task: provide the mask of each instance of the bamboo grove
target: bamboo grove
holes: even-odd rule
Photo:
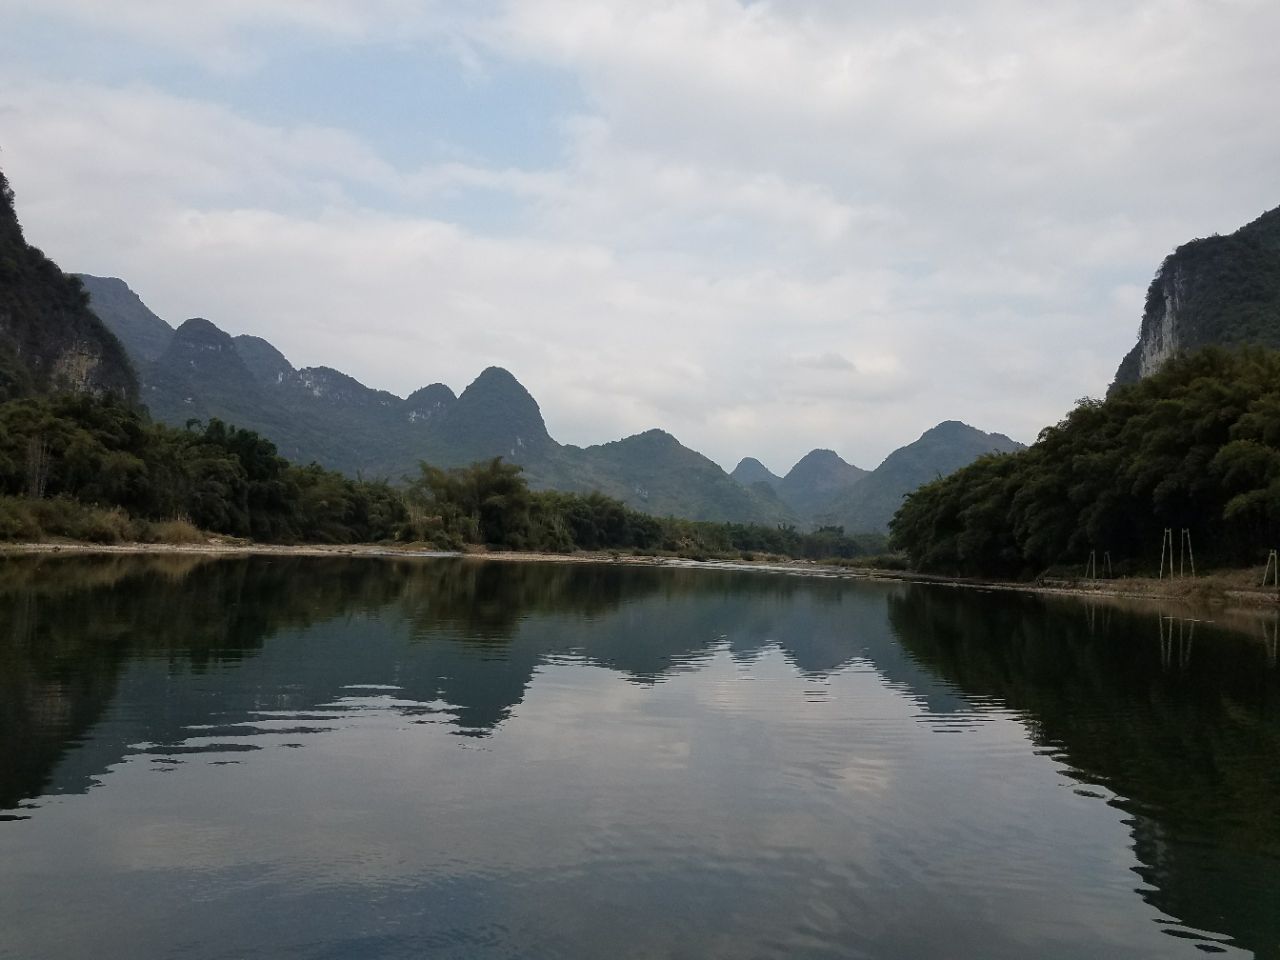
[[[1160,372],[1132,385],[1115,388],[1106,400],[1082,399],[1063,421],[1044,430],[1034,445],[1020,453],[988,456],[909,495],[891,523],[892,541],[919,570],[964,576],[1033,577],[1056,565],[1083,565],[1090,554],[1114,558],[1117,572],[1155,574],[1166,529],[1189,531],[1198,556],[1215,565],[1244,565],[1261,561],[1280,540],[1280,353],[1254,348],[1233,352],[1209,348],[1170,360]]]

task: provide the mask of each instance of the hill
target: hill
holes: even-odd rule
[[[93,309],[130,349],[142,380],[142,398],[156,418],[174,426],[215,417],[262,434],[293,462],[315,462],[344,474],[396,478],[416,474],[419,461],[446,468],[499,456],[522,467],[532,488],[605,493],[642,512],[701,520],[772,523],[793,520],[792,512],[769,490],[743,489],[716,464],[661,431],[651,431],[610,443],[584,448],[562,445],[551,437],[536,400],[510,372],[494,366],[483,371],[459,396],[443,384],[426,385],[405,398],[369,387],[339,370],[327,367],[295,368],[279,350],[259,336],[231,336],[206,319],[192,318],[173,331],[120,280],[82,275]]]
[[[1162,264],[1148,290],[1138,341],[1121,363],[1115,376],[1115,386],[1133,383],[1156,372],[1175,355],[1209,345],[1229,347],[1248,345],[1280,348],[1280,208],[1269,211],[1230,235],[1197,239],[1178,247]]]
[[[763,483],[776,489],[781,482],[781,478],[774,474],[758,460],[752,457],[746,457],[741,460],[730,474],[733,479],[745,486],[750,487],[758,483]]]
[[[776,487],[782,500],[799,515],[809,517],[816,516],[828,510],[833,500],[851,491],[863,478],[868,476],[868,471],[848,463],[831,450],[815,449],[798,461]]]
[[[1118,387],[1105,401],[1084,400],[1059,424],[1045,429],[1032,447],[1015,455],[985,458],[912,494],[893,521],[893,537],[917,568],[944,573],[986,576],[1033,576],[1058,563],[1082,569],[1092,550],[1101,564],[1105,551],[1117,572],[1158,572],[1163,533],[1189,531],[1200,565],[1260,563],[1280,535],[1280,352],[1253,347],[1231,352],[1213,346],[1171,359],[1161,370],[1135,384]]]
[[[116,396],[132,403],[137,397],[137,381],[121,343],[88,308],[88,298],[79,281],[64,274],[52,260],[26,242],[14,206],[14,194],[0,171],[0,399],[29,394],[67,391]]]
[[[986,453],[1017,452],[1025,447],[1001,434],[984,432],[958,421],[945,421],[925,432],[919,439],[891,453],[878,467],[831,503],[820,519],[825,523],[842,527],[851,532],[884,532],[907,494],[926,484],[968,465]]]

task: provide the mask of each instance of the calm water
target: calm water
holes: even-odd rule
[[[855,583],[745,572],[457,561],[105,559],[0,560],[0,956],[22,958],[958,958],[1280,957],[1280,679],[1270,621],[1235,630],[1105,606],[932,587]]]

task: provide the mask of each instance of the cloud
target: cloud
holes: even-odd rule
[[[854,364],[845,357],[835,352],[827,352],[816,355],[801,355],[790,358],[790,362],[798,367],[821,371],[853,372],[857,369]]]
[[[105,46],[126,35],[165,59],[185,50],[210,79],[175,86],[163,70],[90,80],[38,57],[0,69],[0,154],[31,236],[68,268],[122,274],[169,320],[200,313],[233,330],[265,334],[299,363],[326,363],[402,393],[435,378],[460,388],[487,363],[508,365],[539,398],[554,436],[584,444],[659,425],[727,465],[754,454],[783,469],[812,447],[830,447],[865,467],[946,417],[1029,440],[1083,393],[1101,393],[1136,331],[1144,286],[1165,254],[1192,236],[1230,231],[1274,204],[1280,129],[1264,122],[1280,72],[1267,40],[1280,28],[1280,6],[1251,0],[1011,5],[996,0],[919,4],[689,0],[657,2],[537,0],[459,7],[384,0],[207,4],[179,16],[161,2],[49,0],[38,16],[102,28]],[[526,116],[527,128],[551,133],[560,149],[550,162],[405,159],[394,134],[257,114],[227,104],[219,78],[231,69],[249,86],[283,43],[304,41],[340,62],[345,50],[448,59],[464,84],[484,86],[510,68],[551,84],[567,77],[582,94],[573,112]],[[385,96],[411,102],[414,91],[388,87]]]

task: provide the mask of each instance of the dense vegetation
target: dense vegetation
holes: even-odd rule
[[[1114,391],[1106,401],[1083,399],[1064,421],[1043,431],[1035,445],[1021,453],[988,456],[911,494],[893,520],[892,538],[916,568],[949,574],[1030,577],[1055,564],[1083,564],[1090,551],[1109,552],[1118,569],[1156,573],[1163,530],[1190,530],[1194,549],[1202,563],[1251,563],[1280,543],[1280,353],[1254,348],[1233,353],[1211,348],[1174,359],[1158,374]]]
[[[349,543],[401,540],[454,549],[477,544],[516,550],[621,550],[707,556],[770,554],[819,559],[852,559],[883,547],[882,538],[850,538],[836,528],[805,534],[790,527],[727,524],[652,517],[604,495],[531,490],[519,467],[496,459],[449,471],[423,465],[419,478],[402,490],[381,481],[354,480],[316,465],[297,466],[280,457],[274,445],[257,434],[214,419],[177,429],[149,421],[135,408],[116,400],[72,394],[14,400],[0,405],[0,539],[34,539],[52,534],[99,541],[134,539],[197,539],[201,530],[267,542]]]
[[[0,538],[34,538],[53,533],[106,542],[150,535],[148,524],[180,521],[208,531],[269,541],[354,542],[391,537],[406,514],[401,498],[385,484],[356,481],[317,467],[293,466],[278,455],[273,445],[251,432],[230,427],[217,420],[180,430],[147,421],[134,407],[112,400],[74,394],[14,400],[0,407]]]
[[[518,466],[496,459],[446,471],[424,465],[421,477],[406,492],[411,516],[410,537],[453,547],[475,542],[511,549],[558,551],[580,550],[627,550],[645,553],[675,553],[694,557],[765,554],[814,559],[850,559],[871,553],[885,546],[882,537],[847,537],[840,528],[825,528],[805,534],[790,526],[719,523],[655,517],[632,509],[619,501],[598,493],[581,494],[530,490]]]
[[[842,526],[850,530],[887,532],[892,518],[908,493],[927,483],[969,464],[984,454],[1022,450],[1022,445],[1001,434],[984,432],[960,421],[945,421],[927,431],[916,441],[894,451],[876,468],[852,486],[836,494],[818,516],[825,522]]]
[[[1233,347],[1247,345],[1280,348],[1280,208],[1269,211],[1230,235],[1201,238],[1182,245],[1165,259],[1148,289],[1140,337],[1160,326],[1168,309],[1173,313],[1173,336],[1180,349],[1191,350],[1208,345]],[[1118,385],[1138,381],[1140,346],[1135,346],[1122,362],[1115,378]]]

